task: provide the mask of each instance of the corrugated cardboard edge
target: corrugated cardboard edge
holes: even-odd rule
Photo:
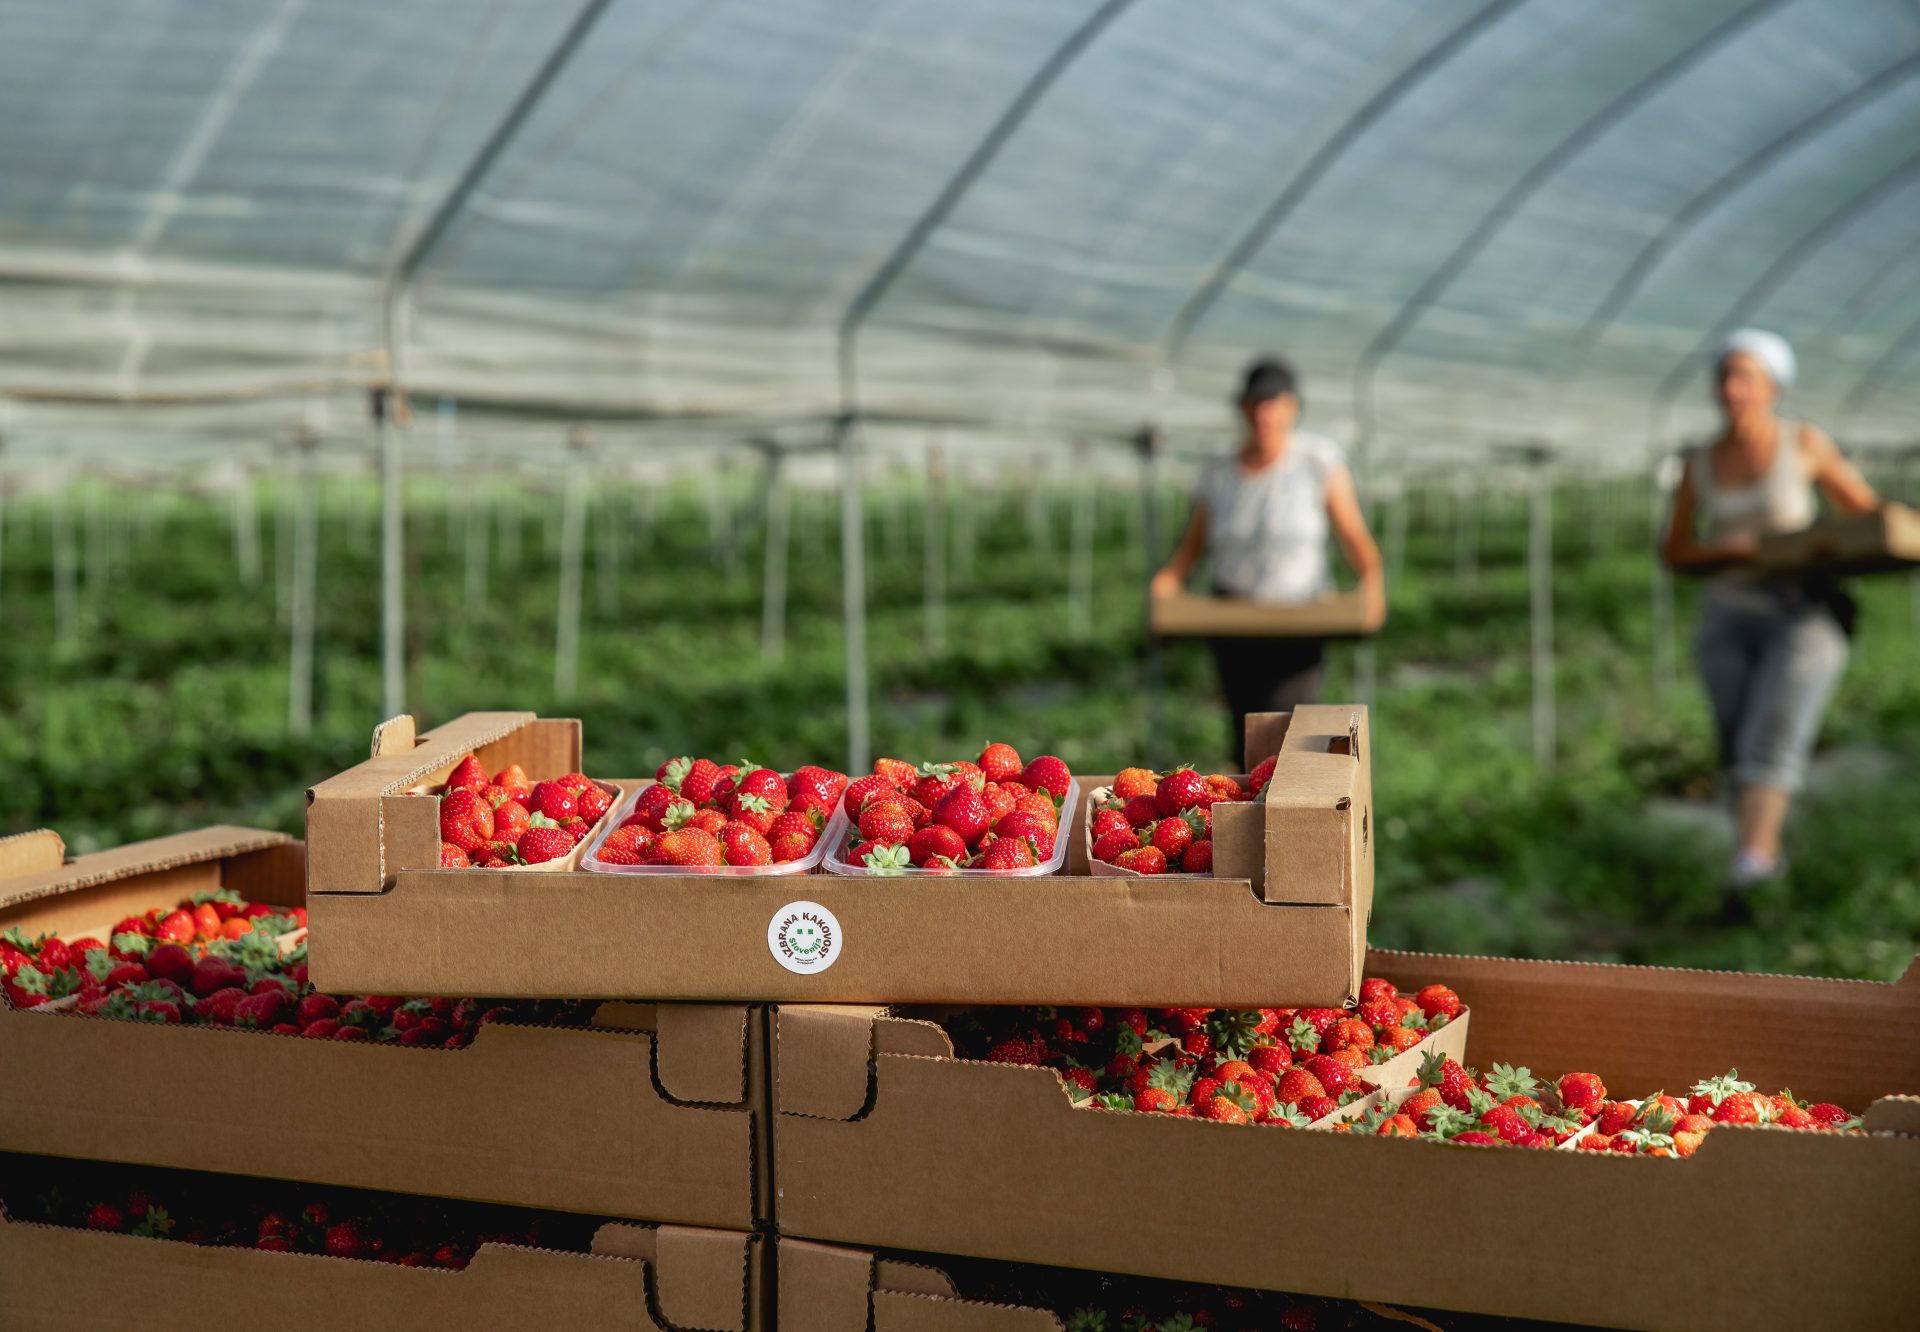
[[[236,855],[294,843],[294,838],[282,833],[218,824],[211,827],[91,853],[41,871],[29,873],[0,882],[0,910],[101,884],[133,878],[141,875],[220,860]],[[48,844],[43,840],[36,843],[36,855],[44,858]]]
[[[1265,872],[1260,896],[1269,903],[1344,906],[1362,915],[1361,897],[1370,897],[1370,876],[1360,864],[1371,855],[1369,711],[1361,704],[1303,705],[1295,710],[1280,747],[1275,769],[1265,789]]]
[[[0,881],[50,872],[59,868],[65,857],[65,843],[58,833],[50,829],[35,829],[0,839]]]
[[[662,1226],[656,1236],[658,1255],[654,1282],[659,1313],[665,1322],[681,1332],[749,1332],[752,1322],[751,1297],[753,1286],[751,1266],[758,1237],[738,1232],[679,1226]]]
[[[748,1005],[661,1003],[656,1014],[655,1074],[662,1090],[675,1103],[741,1105],[746,1099],[748,1025],[752,1015]]]

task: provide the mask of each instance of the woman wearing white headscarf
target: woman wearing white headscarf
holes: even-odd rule
[[[1735,788],[1738,830],[1730,883],[1742,889],[1778,875],[1781,868],[1781,835],[1792,795],[1798,790],[1825,708],[1848,660],[1852,604],[1835,588],[1801,576],[1765,573],[1750,563],[1761,535],[1804,528],[1816,517],[1815,487],[1841,513],[1863,513],[1879,507],[1877,495],[1818,426],[1777,415],[1777,400],[1795,376],[1796,357],[1784,338],[1759,330],[1742,330],[1730,336],[1716,357],[1717,395],[1726,423],[1713,442],[1689,449],[1662,548],[1662,558],[1675,571],[1706,576],[1696,653],[1719,735],[1722,762]]]

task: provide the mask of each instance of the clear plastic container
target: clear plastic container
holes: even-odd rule
[[[847,820],[843,807],[836,808],[810,853],[799,860],[762,866],[726,866],[696,867],[665,865],[635,865],[603,862],[597,857],[600,846],[613,831],[622,826],[646,788],[643,786],[618,808],[606,829],[593,839],[581,863],[584,868],[600,873],[634,875],[673,875],[784,876],[806,874],[817,869],[828,849],[846,830]]]
[[[899,877],[1037,877],[1057,874],[1065,863],[1074,814],[1080,795],[1079,780],[1070,779],[1069,790],[1060,807],[1058,831],[1053,852],[1047,859],[1032,867],[1008,870],[923,868],[910,866],[897,869],[876,869],[847,862],[842,857],[846,849],[848,823],[843,804],[838,816],[843,825],[840,834],[831,840],[823,834],[822,842],[830,847],[825,859],[825,867],[830,874],[846,876]]]

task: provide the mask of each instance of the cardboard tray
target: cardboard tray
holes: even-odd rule
[[[1263,802],[1237,807],[1216,831],[1216,878],[1157,881],[1073,872],[1038,881],[989,877],[610,875],[576,872],[537,876],[419,867],[437,863],[437,825],[406,852],[409,834],[382,818],[381,779],[429,761],[449,767],[488,733],[500,736],[486,761],[529,763],[524,738],[549,746],[546,765],[559,772],[578,760],[579,724],[483,714],[460,719],[421,739],[415,757],[379,758],[309,793],[310,972],[318,985],[335,991],[748,1001],[1247,1005],[1284,993],[1298,1003],[1342,1004],[1356,992],[1373,884],[1370,766],[1365,708],[1317,706],[1264,717],[1259,724],[1279,761]],[[774,948],[782,926],[805,913],[832,922],[833,946],[822,963],[795,969]],[[1077,824],[1063,830],[1072,856],[1085,833]]]
[[[1352,589],[1300,604],[1270,603],[1186,593],[1149,597],[1149,632],[1163,638],[1188,637],[1352,638],[1369,636],[1379,631],[1385,621],[1370,615],[1361,592]]]
[[[1779,571],[1816,570],[1838,575],[1885,573],[1920,567],[1920,511],[1899,503],[1889,503],[1873,514],[1824,518],[1797,532],[1770,534],[1761,540],[1754,560],[1760,567]]]
[[[0,1216],[0,1327],[71,1332],[123,1332],[124,1328],[181,1329],[242,1325],[224,1322],[242,1307],[256,1309],[243,1323],[295,1332],[327,1330],[433,1332],[522,1332],[529,1327],[716,1332],[761,1332],[770,1327],[764,1283],[767,1242],[757,1235],[674,1226],[652,1228],[613,1223],[600,1227],[587,1254],[494,1244],[482,1245],[467,1268],[456,1271],[240,1248],[222,1248],[14,1221]]]
[[[764,1014],[746,1005],[604,1004],[588,1029],[488,1024],[465,1050],[416,1049],[193,1026],[170,1026],[12,1009],[0,1000],[0,1067],[32,1079],[34,1094],[0,1096],[0,1149],[208,1170],[244,1169],[302,1180],[745,1230],[767,1217]],[[211,828],[61,861],[58,838],[46,832],[0,842],[0,929],[100,935],[122,916],[205,889],[231,887],[249,899],[291,906],[302,903],[303,847],[284,835],[237,828]],[[218,1088],[198,1101],[167,1088]]]
[[[1388,953],[1367,967],[1404,985],[1444,981],[1473,1002],[1472,1046],[1480,1059],[1595,1072],[1624,1093],[1684,1085],[1734,1064],[1748,1080],[1865,1110],[1869,1135],[1719,1128],[1689,1160],[1473,1146],[1075,1110],[1048,1072],[954,1060],[939,1030],[853,1008],[784,1006],[776,1012],[774,1150],[780,1235],[1549,1320],[1671,1330],[1713,1325],[1903,1326],[1919,1297],[1920,1097],[1920,1024],[1920,967],[1897,985]],[[1288,1227],[1285,1243],[1274,1242],[1272,1199],[1300,1193],[1338,1199],[1345,1216],[1399,1215],[1420,1209],[1419,1261],[1383,1264],[1344,1227]],[[1568,1262],[1565,1246],[1489,1242],[1488,1217],[1559,1217],[1578,1198],[1580,1261]],[[1161,1180],[1234,1180],[1201,1207],[1139,1207],[1142,1170]],[[1704,1219],[1678,1244],[1674,1228],[1643,1224],[1651,1216]]]

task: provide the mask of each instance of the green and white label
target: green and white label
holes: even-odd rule
[[[768,946],[775,960],[787,970],[803,975],[825,971],[837,960],[844,945],[840,924],[832,912],[820,904],[809,901],[795,901],[774,912],[768,928]]]

